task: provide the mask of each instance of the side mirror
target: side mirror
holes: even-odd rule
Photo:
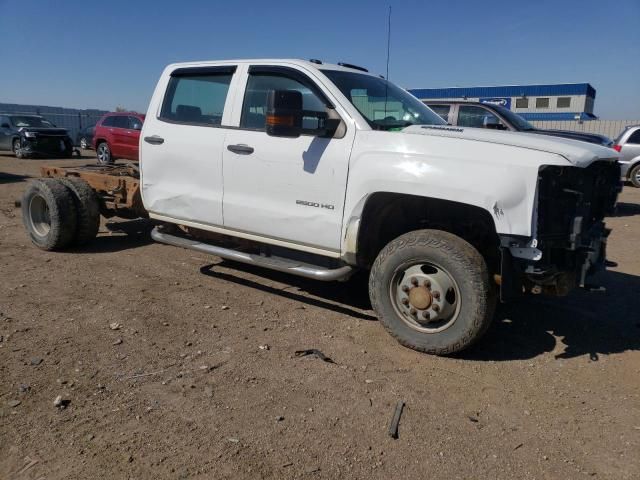
[[[9,124],[7,123],[3,123],[1,126],[1,128],[5,129],[9,129],[11,128]]]
[[[133,126],[133,130],[141,130],[142,128],[142,124],[140,123],[134,123]]]
[[[296,138],[300,136],[302,129],[302,119],[303,115],[302,104],[302,93],[294,90],[269,90],[267,98],[266,127],[266,133],[271,136]]]

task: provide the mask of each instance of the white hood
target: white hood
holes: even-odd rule
[[[500,131],[477,128],[448,126],[414,125],[401,130],[405,134],[419,134],[431,136],[448,137],[506,145],[541,151],[560,155],[575,166],[585,167],[597,160],[607,160],[614,161],[618,160],[618,154],[615,150],[586,142],[523,132]]]

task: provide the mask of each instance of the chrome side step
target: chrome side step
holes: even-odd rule
[[[175,246],[194,250],[226,259],[279,271],[316,280],[328,281],[346,280],[355,270],[349,266],[344,266],[334,269],[330,269],[281,257],[271,256],[267,257],[259,255],[246,253],[194,240],[161,232],[156,226],[151,232],[151,236],[155,241]]]

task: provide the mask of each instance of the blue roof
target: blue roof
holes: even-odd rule
[[[595,99],[596,91],[589,83],[576,83],[574,84],[523,85],[478,87],[461,87],[441,88],[411,89],[408,91],[418,98],[423,99],[448,98],[479,97],[516,97],[524,95],[529,96],[548,96],[571,95],[586,95]]]

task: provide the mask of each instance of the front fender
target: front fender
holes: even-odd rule
[[[488,211],[494,221],[497,233],[530,237],[533,233],[534,211],[538,173],[541,165],[568,165],[568,161],[559,155],[511,146],[453,138],[404,134],[392,132],[361,132],[357,136],[351,158],[345,206],[345,220],[343,228],[343,253],[353,247],[353,231],[369,195],[378,192],[384,192],[414,195],[451,201],[475,206]]]

